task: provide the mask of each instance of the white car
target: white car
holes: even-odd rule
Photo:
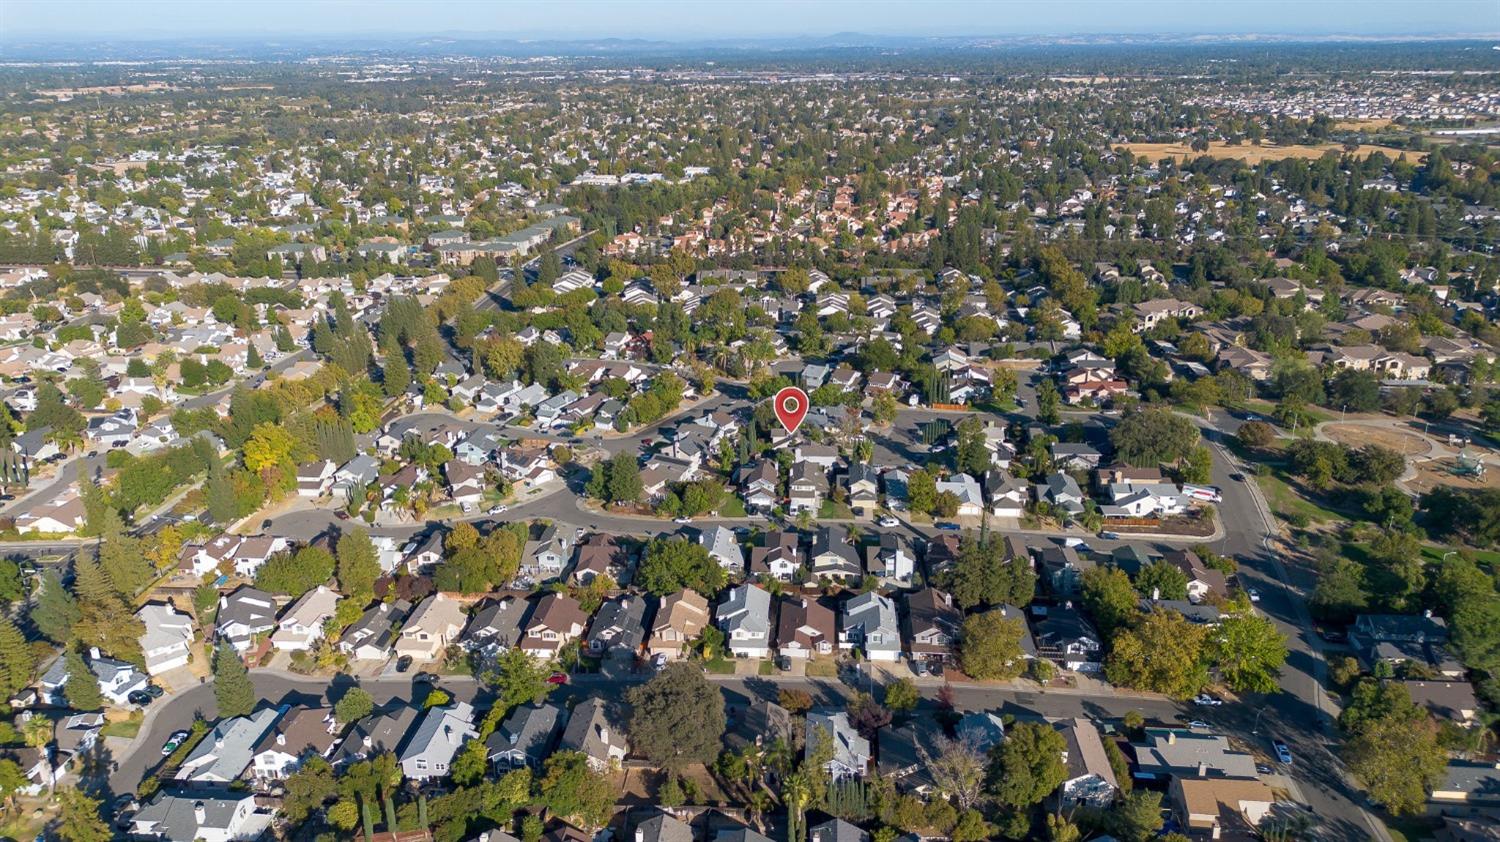
[[[1252,603],[1257,603],[1260,601],[1261,597],[1258,591],[1251,587],[1247,592],[1248,597]]]
[[[1211,728],[1210,724],[1201,720],[1192,720],[1187,723],[1190,730],[1207,730]]]
[[[899,526],[899,521],[895,518],[891,516],[883,516],[878,521],[878,526],[885,528],[894,528]]]
[[[488,510],[488,515],[497,515],[505,512],[509,509],[507,505],[501,504],[502,505],[497,505]]]
[[[1195,704],[1203,706],[1219,706],[1223,704],[1222,700],[1216,698],[1208,694],[1201,694],[1193,699]]]
[[[1272,744],[1279,762],[1289,765],[1293,763],[1293,759],[1288,747],[1285,743],[1279,740],[1273,740]]]
[[[673,522],[677,524],[692,524],[692,519],[688,517],[678,517],[674,518]]]

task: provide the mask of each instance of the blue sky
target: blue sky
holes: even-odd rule
[[[0,37],[46,35],[145,38],[197,35],[475,34],[522,38],[630,37],[675,40],[739,36],[824,35],[840,32],[900,35],[975,35],[1100,33],[1399,34],[1485,34],[1500,31],[1500,0],[634,0],[553,0],[549,2],[504,2],[500,0],[0,0]]]

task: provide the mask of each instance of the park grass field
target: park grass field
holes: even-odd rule
[[[1195,152],[1185,143],[1129,143],[1119,145],[1136,156],[1144,156],[1152,162],[1168,157],[1180,160],[1191,160],[1203,155],[1223,159],[1241,159],[1252,165],[1265,161],[1290,158],[1317,159],[1330,151],[1341,152],[1342,146],[1338,144],[1277,146],[1268,144],[1258,146],[1247,144],[1231,146],[1222,142],[1213,142],[1207,152]],[[1355,153],[1362,157],[1381,151],[1393,160],[1405,155],[1410,162],[1416,163],[1425,159],[1426,153],[1373,145],[1360,145]]]

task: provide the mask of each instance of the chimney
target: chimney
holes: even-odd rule
[[[600,741],[607,744],[609,741],[609,732],[607,727],[603,725],[599,725],[597,730]]]
[[[1208,769],[1206,762],[1200,761],[1197,766],[1197,776],[1200,778],[1206,778],[1208,775]]]
[[[90,660],[95,662],[101,658],[101,653],[97,646],[91,646],[89,650]],[[1428,612],[1428,613],[1430,617],[1430,612]]]
[[[1154,603],[1160,601],[1160,591],[1158,587],[1153,587],[1151,595],[1151,599]]]
[[[645,836],[644,829],[638,826],[634,832],[634,842],[645,842]]]
[[[286,743],[286,737],[284,733],[277,733],[276,738],[276,742],[278,746],[284,746]]]
[[[373,739],[369,734],[365,734],[363,738],[363,745],[366,750],[373,748]]]
[[[195,821],[200,827],[206,823],[206,811],[204,802],[200,801],[195,801],[193,808]]]
[[[1167,736],[1167,741],[1168,745],[1175,745],[1177,738],[1175,730],[1169,730]]]
[[[1427,609],[1423,611],[1423,618],[1431,619],[1433,615],[1432,609]]]

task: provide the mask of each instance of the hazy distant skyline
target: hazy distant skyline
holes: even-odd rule
[[[197,36],[246,37],[369,35],[393,36],[466,35],[526,39],[556,39],[613,37],[676,41],[738,37],[823,36],[846,31],[880,35],[945,36],[1173,33],[1291,35],[1485,35],[1500,30],[1500,0],[1079,0],[930,0],[740,0],[554,0],[550,2],[486,2],[482,0],[0,0],[0,46],[8,37],[100,37],[139,40]]]

